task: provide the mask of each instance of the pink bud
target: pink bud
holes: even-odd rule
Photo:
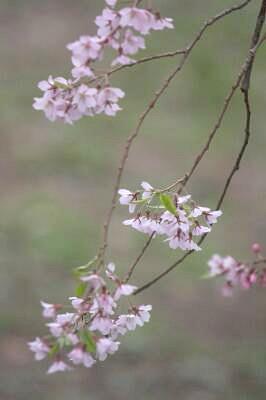
[[[254,243],[252,246],[252,249],[253,253],[257,254],[261,253],[261,247],[258,243]]]

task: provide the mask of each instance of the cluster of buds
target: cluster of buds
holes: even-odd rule
[[[34,352],[36,360],[42,360],[48,356],[52,357],[53,361],[47,372],[51,373],[70,370],[77,365],[82,365],[88,368],[92,367],[97,360],[104,361],[109,355],[113,354],[118,350],[120,343],[118,337],[136,329],[137,326],[142,326],[150,320],[151,305],[143,305],[136,307],[129,302],[130,308],[127,314],[118,314],[118,303],[122,297],[127,297],[133,294],[137,287],[120,280],[115,272],[115,265],[110,262],[105,272],[106,280],[96,271],[88,273],[88,266],[80,267],[75,270],[81,282],[77,289],[78,296],[70,297],[72,308],[71,312],[62,313],[62,306],[41,302],[43,309],[43,317],[50,320],[47,324],[50,334],[41,338],[37,337],[34,341],[29,343],[29,348]]]
[[[133,1],[131,7],[116,9],[117,1],[106,0],[107,7],[103,9],[102,14],[96,17],[97,34],[95,36],[83,35],[76,41],[67,45],[67,49],[71,52],[71,58],[73,66],[72,72],[72,79],[68,80],[61,77],[54,78],[50,76],[47,81],[40,81],[39,88],[44,92],[42,97],[34,99],[33,107],[37,110],[43,110],[47,118],[52,121],[62,121],[68,123],[72,123],[84,116],[92,116],[96,114],[104,113],[109,116],[114,116],[121,108],[118,104],[119,99],[124,98],[124,93],[121,89],[111,87],[108,80],[109,72],[103,73],[94,67],[95,63],[103,60],[105,49],[110,48],[116,51],[116,55],[110,66],[131,64],[137,62],[131,57],[145,47],[145,41],[143,37],[152,31],[173,28],[172,19],[168,18],[162,18],[158,12],[137,7]]]
[[[249,289],[256,284],[261,287],[266,287],[266,268],[259,268],[259,265],[266,264],[266,260],[262,257],[261,253],[261,249],[259,245],[255,243],[252,247],[252,251],[256,256],[256,260],[251,262],[241,262],[230,256],[222,257],[220,255],[216,254],[212,256],[208,263],[209,271],[207,275],[208,278],[217,277],[225,277],[225,283],[223,287],[222,292],[225,296],[230,296],[233,294],[233,290],[238,287],[244,289]]]
[[[170,248],[175,249],[199,251],[201,249],[194,239],[210,232],[213,225],[222,214],[221,210],[212,211],[208,208],[197,205],[191,198],[191,195],[182,196],[163,190],[156,190],[148,182],[142,182],[141,186],[143,190],[132,192],[126,189],[119,189],[120,201],[121,205],[128,205],[130,213],[136,213],[134,218],[123,221],[124,225],[130,226],[138,231],[154,237],[161,234],[169,244]]]

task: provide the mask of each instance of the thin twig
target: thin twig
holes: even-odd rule
[[[246,117],[245,132],[244,142],[237,157],[236,161],[226,181],[224,188],[220,197],[218,201],[216,209],[220,208],[223,202],[230,185],[233,177],[235,173],[239,170],[241,161],[243,157],[249,141],[250,135],[251,112],[249,100],[249,86],[241,89],[243,93],[244,97],[244,101],[246,113]],[[186,253],[173,264],[168,268],[156,277],[135,291],[134,295],[138,294],[152,286],[157,282],[167,275],[184,261],[188,257],[196,251],[192,250]],[[249,54],[243,68],[244,73],[250,68],[250,63],[253,62],[256,54],[256,52],[262,43],[266,39],[266,35],[264,35],[261,40],[257,43],[255,47],[250,49]],[[206,232],[202,237],[198,243],[199,246],[204,241],[208,234]],[[239,75],[243,76],[243,74]]]
[[[193,49],[200,40],[206,30],[216,22],[235,11],[237,11],[245,7],[252,0],[246,0],[241,3],[225,10],[205,22],[200,30],[187,48],[179,64],[170,74],[159,90],[155,94],[152,100],[141,115],[134,131],[127,140],[122,158],[119,166],[114,188],[111,204],[104,227],[103,245],[100,250],[99,255],[103,262],[105,252],[108,245],[108,240],[109,228],[114,210],[116,206],[117,194],[126,162],[133,142],[138,135],[143,124],[147,116],[157,103],[160,98],[161,97],[177,74],[181,71]]]
[[[265,21],[266,7],[266,0],[262,0],[262,2],[259,14],[258,13],[257,21],[252,39],[250,48],[252,48],[256,47],[256,46],[259,41],[262,29]],[[241,86],[241,90],[244,92],[248,92],[250,85],[250,79],[254,62],[254,56],[253,56],[250,63],[249,67],[246,72]]]
[[[136,267],[143,256],[144,255],[152,240],[154,238],[155,232],[153,232],[151,236],[150,236],[148,240],[145,244],[139,255],[136,259],[132,266],[131,267],[129,271],[125,280],[125,282],[128,282],[130,279]]]
[[[251,111],[249,101],[249,96],[248,91],[243,93],[244,95],[244,101],[246,109],[246,115],[247,121],[246,119],[245,135],[244,142],[238,155],[235,163],[231,172],[228,177],[224,188],[220,198],[217,205],[218,210],[221,206],[223,202],[234,175],[239,169],[240,167],[240,163],[250,139],[250,127]]]
[[[251,263],[251,265],[255,265],[264,264],[266,263],[266,259],[264,258],[257,260]]]

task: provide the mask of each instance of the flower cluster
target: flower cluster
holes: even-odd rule
[[[218,254],[214,254],[208,263],[209,271],[206,277],[225,277],[225,282],[222,291],[225,296],[230,296],[233,294],[233,290],[237,287],[244,289],[249,289],[256,284],[262,287],[266,287],[266,268],[259,269],[258,266],[266,263],[265,259],[261,256],[260,251],[260,246],[255,243],[252,247],[253,252],[257,255],[257,260],[250,262],[241,262],[230,256],[222,257]]]
[[[42,360],[48,355],[52,357],[54,361],[48,370],[49,374],[54,372],[71,370],[74,365],[82,365],[88,368],[92,367],[97,360],[104,361],[109,355],[113,354],[118,350],[120,343],[118,337],[136,329],[137,326],[142,326],[150,320],[151,305],[142,305],[137,307],[130,305],[130,311],[126,314],[119,314],[117,310],[118,304],[122,297],[132,295],[137,287],[124,282],[119,279],[115,273],[115,265],[111,262],[107,267],[106,276],[109,283],[111,283],[111,288],[107,287],[106,280],[96,272],[84,273],[83,268],[80,277],[82,287],[84,287],[84,292],[82,297],[70,297],[72,308],[72,312],[59,313],[63,306],[41,302],[43,309],[43,317],[51,320],[46,324],[50,330],[50,335],[40,338],[38,337],[33,341],[29,343],[29,348],[34,352],[36,360]]]
[[[121,109],[117,102],[124,97],[124,93],[121,89],[111,87],[108,81],[109,71],[104,74],[95,68],[95,63],[101,61],[107,48],[113,49],[116,54],[110,66],[131,64],[137,62],[132,57],[141,49],[145,49],[145,43],[144,36],[153,31],[173,28],[172,18],[162,18],[158,12],[135,6],[132,0],[132,6],[115,10],[118,1],[106,0],[107,6],[103,9],[102,14],[96,17],[97,34],[94,36],[84,35],[74,42],[67,45],[67,49],[71,52],[71,57],[73,68],[71,72],[73,78],[69,80],[59,77],[54,79],[50,76],[47,81],[39,82],[39,88],[44,92],[42,97],[34,99],[33,107],[37,110],[43,110],[47,118],[52,121],[62,121],[68,123],[72,123],[84,116],[92,116],[96,114],[104,113],[109,116],[114,116]],[[87,79],[87,83],[83,78]]]
[[[142,182],[141,186],[143,190],[132,192],[126,189],[119,189],[120,200],[120,204],[129,206],[129,213],[136,213],[135,217],[124,221],[124,225],[130,226],[138,231],[154,237],[161,234],[169,244],[170,248],[174,249],[191,250],[197,251],[202,250],[194,240],[196,236],[197,238],[210,232],[213,225],[222,214],[220,210],[216,211],[212,211],[208,208],[197,205],[191,198],[191,195],[181,196],[174,193],[165,194],[166,191],[154,189],[148,182]]]

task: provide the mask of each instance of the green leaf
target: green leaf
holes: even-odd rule
[[[185,210],[187,214],[190,214],[191,210],[191,207],[185,204],[182,205],[182,206],[184,210]]]
[[[76,291],[76,296],[78,297],[82,297],[85,292],[85,291],[87,287],[87,283],[86,282],[82,282],[77,286]]]
[[[73,269],[73,273],[78,276],[85,274],[87,274],[90,267],[98,260],[98,256],[96,256],[85,265],[77,267]]]
[[[132,204],[141,205],[145,204],[146,202],[147,204],[147,199],[140,199],[142,200],[138,200],[132,201]]]
[[[161,193],[160,196],[160,200],[163,206],[170,212],[175,215],[177,214],[177,210],[170,196],[167,195],[163,193]]]
[[[61,349],[65,347],[65,338],[64,337],[60,337],[58,340],[58,344],[60,348]]]
[[[96,350],[96,345],[94,340],[91,334],[86,330],[80,332],[80,337],[82,341],[86,346],[87,350],[90,352],[95,352]]]
[[[49,353],[49,356],[52,356],[60,350],[59,344],[57,343],[53,345]]]
[[[63,89],[69,89],[69,86],[60,82],[56,81],[55,80],[54,85],[55,87]]]

